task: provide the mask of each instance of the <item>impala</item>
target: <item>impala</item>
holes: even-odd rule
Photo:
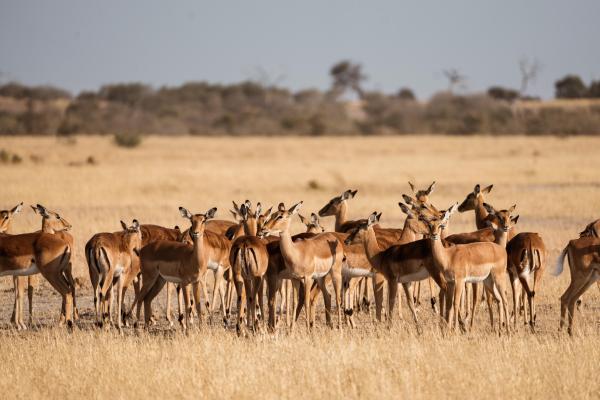
[[[200,290],[202,289],[205,299],[209,298],[206,291],[205,277],[209,262],[216,263],[220,265],[227,265],[230,247],[230,242],[223,236],[205,230],[205,222],[214,217],[217,208],[212,208],[204,214],[191,214],[187,209],[180,207],[180,214],[191,222],[189,233],[194,244],[168,241],[156,241],[144,247],[140,252],[140,257],[142,277],[142,287],[134,302],[137,306],[137,319],[139,320],[142,300],[144,304],[144,310],[146,326],[148,326],[152,315],[151,304],[154,297],[160,292],[166,281],[180,284],[182,288],[185,308],[184,315],[180,317],[183,329],[186,330],[190,322],[191,306],[189,295],[189,288],[191,284],[194,301],[199,319],[202,320]],[[207,301],[206,308],[211,309]]]
[[[33,293],[34,287],[37,283],[36,275],[28,275],[26,281],[25,277],[19,276],[14,276],[13,281],[15,293],[15,301],[12,314],[10,319],[12,323],[16,323],[15,317],[17,305],[16,302],[16,293],[19,291],[23,292],[26,282],[27,286],[29,311],[29,324],[31,325],[33,321]],[[14,216],[20,213],[22,209],[23,203],[22,201],[21,203],[9,210],[0,210],[0,235],[8,235],[11,229],[11,224]],[[16,327],[19,329],[22,327],[18,326]]]
[[[313,280],[317,280],[320,285],[324,285],[323,279],[328,273],[331,277],[335,293],[338,318],[338,325],[341,329],[342,262],[344,257],[342,245],[333,233],[323,233],[294,242],[289,231],[292,216],[298,212],[303,203],[299,202],[287,210],[281,203],[277,212],[272,215],[262,228],[262,233],[279,232],[280,236],[279,247],[284,264],[284,268],[274,274],[275,281],[268,284],[275,287],[269,288],[269,316],[274,318],[274,301],[272,297],[280,286],[281,279],[292,279],[303,282],[304,287],[304,299],[310,299],[310,292]],[[305,301],[307,329],[311,329],[311,301]]]
[[[121,222],[123,230],[111,233],[97,233],[85,244],[85,254],[93,292],[97,323],[102,324],[104,319],[111,319],[112,299],[112,279],[108,278],[109,268],[107,254],[114,258],[121,253],[124,243],[124,237],[128,230],[125,224]],[[179,228],[172,229],[160,226],[148,224],[139,225],[141,236],[141,243],[138,250],[148,244],[158,240],[167,240],[176,241],[181,234]],[[99,289],[107,281],[111,288],[103,296],[100,303],[98,300]],[[167,320],[171,323],[170,314],[170,294],[167,290]],[[133,281],[135,291],[136,295],[139,291],[140,282],[137,277]],[[103,310],[101,305],[102,299],[105,305]],[[139,265],[136,270],[139,274]],[[117,264],[113,263],[113,267]]]
[[[15,276],[28,276],[40,272],[62,297],[61,318],[61,324],[65,320],[70,329],[73,324],[73,317],[78,316],[74,307],[75,286],[71,271],[71,259],[73,239],[66,231],[72,226],[58,214],[39,205],[32,207],[34,211],[42,216],[42,231],[24,234],[0,236],[0,252],[3,256],[0,260],[0,276],[10,275]],[[27,328],[23,322],[22,307],[22,288],[18,287],[16,298],[15,323],[19,329]]]
[[[427,223],[429,230],[429,239],[435,274],[441,276],[447,282],[451,282],[452,296],[447,303],[447,315],[450,319],[450,328],[454,330],[458,323],[458,308],[465,283],[483,282],[488,292],[493,294],[498,302],[498,311],[500,315],[500,332],[504,318],[507,322],[506,327],[507,335],[509,332],[506,293],[506,274],[507,256],[504,247],[492,242],[480,242],[446,247],[442,244],[441,235],[449,220],[450,215],[457,209],[458,205],[456,204],[444,212],[442,217],[432,219],[425,216],[420,217]],[[502,230],[500,235],[499,242],[506,242],[507,231]],[[472,314],[475,310],[475,303],[474,301]]]
[[[561,297],[561,313],[560,328],[561,330],[566,322],[566,315],[568,311],[568,331],[569,335],[573,335],[573,329],[575,305],[580,296],[595,282],[600,281],[600,238],[589,236],[571,240],[561,252],[558,258],[556,265],[552,274],[557,277],[562,273],[564,264],[564,258],[568,256],[568,260],[571,277],[570,284]]]

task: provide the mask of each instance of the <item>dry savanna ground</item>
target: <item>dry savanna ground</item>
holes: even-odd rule
[[[484,309],[480,308],[476,329],[470,334],[443,335],[429,308],[422,305],[418,312],[424,322],[424,332],[418,336],[404,308],[405,321],[389,329],[361,315],[358,330],[331,331],[320,322],[312,335],[305,332],[302,320],[294,333],[260,334],[245,340],[217,323],[185,336],[162,325],[146,334],[127,329],[123,336],[93,329],[91,295],[82,247],[94,232],[119,230],[119,218],[169,226],[186,224],[176,208],[181,205],[199,213],[217,205],[219,217],[227,218],[231,200],[242,201],[247,198],[267,204],[304,200],[303,214],[317,210],[332,197],[351,187],[360,191],[349,204],[351,218],[365,217],[374,210],[383,211],[384,226],[400,226],[404,218],[397,205],[409,179],[424,187],[434,179],[439,182],[431,202],[443,208],[463,199],[476,183],[495,185],[488,202],[501,209],[517,203],[520,231],[540,231],[548,247],[550,264],[570,238],[574,238],[587,222],[598,217],[600,206],[600,138],[562,138],[408,136],[361,138],[149,138],[136,149],[118,149],[108,137],[80,137],[73,143],[63,143],[51,138],[0,138],[0,147],[23,157],[23,163],[2,165],[1,208],[8,208],[20,202],[40,203],[58,212],[72,223],[76,244],[74,270],[80,281],[78,301],[83,318],[71,335],[55,325],[61,301],[44,281],[36,291],[34,327],[18,333],[9,326],[12,295],[10,278],[2,278],[0,294],[0,392],[3,397],[53,398],[230,397],[248,398],[333,397],[363,398],[500,397],[516,398],[595,397],[600,393],[597,364],[600,357],[598,306],[600,299],[594,286],[586,296],[573,338],[558,333],[559,297],[570,279],[567,269],[558,279],[547,274],[538,293],[538,331],[535,335],[522,328],[510,337],[499,338],[489,330]],[[39,219],[29,208],[16,218],[13,233],[39,230]],[[453,216],[452,232],[475,230],[473,213]],[[159,316],[165,304],[162,298],[154,303]],[[84,162],[91,155],[97,161],[94,165]]]

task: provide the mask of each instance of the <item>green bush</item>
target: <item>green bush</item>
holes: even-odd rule
[[[141,144],[142,140],[142,136],[138,134],[126,133],[119,133],[114,135],[114,140],[116,144],[120,147],[129,148],[133,148],[137,147]]]

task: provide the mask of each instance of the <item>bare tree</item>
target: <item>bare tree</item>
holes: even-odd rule
[[[541,70],[542,66],[536,58],[530,59],[526,57],[522,57],[518,62],[519,68],[521,75],[521,83],[519,92],[521,97],[525,95],[530,82],[535,82],[539,73]]]
[[[367,78],[362,71],[362,66],[347,60],[344,60],[334,65],[330,70],[330,75],[333,81],[332,83],[331,94],[336,98],[348,90],[352,90],[362,99],[364,96],[364,92],[362,88],[362,84]]]
[[[454,89],[458,87],[460,88],[464,87],[465,82],[468,77],[462,75],[456,68],[448,69],[443,71],[444,75],[448,81],[448,91],[453,94]]]

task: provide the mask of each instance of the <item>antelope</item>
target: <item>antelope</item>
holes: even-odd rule
[[[289,231],[292,216],[298,213],[303,202],[299,202],[287,210],[282,203],[278,209],[264,225],[261,230],[262,234],[279,232],[280,238],[278,245],[284,264],[281,270],[271,271],[269,282],[269,322],[274,324],[274,298],[281,283],[281,279],[292,279],[303,282],[304,288],[304,299],[310,299],[310,292],[313,280],[317,281],[320,286],[324,286],[324,277],[330,274],[335,292],[339,328],[341,328],[341,303],[343,247],[335,235],[331,233],[323,233],[294,242]],[[311,302],[306,300],[305,305],[307,330],[311,329]],[[330,307],[326,304],[327,308],[330,314]],[[271,247],[275,246],[271,243]]]
[[[552,272],[553,276],[558,276],[563,272],[564,260],[567,256],[571,275],[571,280],[569,285],[561,297],[561,308],[560,331],[566,323],[566,315],[568,311],[568,334],[572,336],[573,332],[575,305],[580,296],[595,282],[600,281],[600,239],[592,236],[586,236],[571,240],[561,252],[557,260],[556,266]]]
[[[73,319],[77,314],[74,304],[75,287],[71,271],[72,237],[67,232],[72,226],[58,214],[39,205],[32,207],[34,211],[42,216],[42,229],[38,232],[14,235],[0,236],[0,252],[3,256],[0,260],[0,276],[8,275],[17,276],[29,276],[40,272],[62,297],[62,302],[60,324],[64,320],[70,329],[73,324]],[[25,329],[22,313],[22,287],[18,286],[15,304],[15,323],[19,329]]]
[[[366,254],[373,268],[384,276],[388,284],[388,323],[392,325],[393,315],[399,282],[403,287],[408,305],[418,330],[420,330],[419,322],[417,317],[413,299],[410,289],[412,283],[425,279],[430,276],[427,266],[431,263],[431,255],[425,239],[415,240],[417,234],[422,234],[426,231],[424,225],[418,218],[405,204],[399,203],[401,210],[407,214],[403,234],[405,243],[394,245],[388,248],[383,248],[377,240],[373,227],[380,221],[381,213],[374,212],[347,237],[345,241],[347,245],[360,236]],[[409,232],[412,237],[407,239]]]
[[[256,236],[258,227],[257,222],[261,215],[261,205],[259,202],[254,213],[246,204],[242,204],[239,210],[242,217],[242,222],[245,234],[236,238],[231,247],[229,258],[233,278],[238,296],[237,308],[238,310],[238,321],[236,327],[237,331],[241,333],[243,329],[243,322],[244,315],[242,302],[246,296],[247,305],[246,308],[248,312],[247,322],[248,328],[254,330],[257,328],[256,321],[256,304],[261,302],[262,286],[263,276],[267,270],[269,257],[266,246],[266,241]]]
[[[112,280],[107,278],[110,263],[107,264],[109,254],[113,256],[119,253],[124,242],[124,238],[128,230],[125,224],[121,221],[123,230],[111,233],[105,232],[96,234],[85,244],[85,254],[89,272],[92,288],[94,295],[94,305],[96,312],[96,321],[100,326],[103,322],[104,317],[110,319],[110,311],[112,308]],[[139,228],[141,235],[141,243],[138,250],[150,243],[159,240],[168,240],[175,241],[180,237],[181,233],[178,227],[172,229],[156,225],[146,224],[141,224]],[[104,310],[101,310],[101,302],[98,301],[99,291],[104,282],[108,282],[111,289],[105,293],[102,298],[106,305]],[[171,324],[170,311],[170,294],[167,290],[167,319]],[[139,279],[136,277],[133,281],[135,293],[139,293]]]
[[[103,312],[103,319],[107,319],[109,315],[107,305],[106,296],[109,291],[114,285],[114,281],[116,281],[117,293],[117,329],[121,332],[123,317],[122,319],[123,301],[124,295],[128,287],[135,278],[136,280],[140,271],[138,255],[140,251],[142,243],[142,236],[140,226],[137,220],[134,219],[132,225],[129,227],[122,221],[123,234],[111,241],[106,239],[98,244],[100,255],[96,260],[95,266],[99,263],[103,264],[104,270],[97,269],[99,276],[103,271],[104,275],[100,287],[100,308]]]
[[[29,324],[33,324],[33,294],[34,286],[37,282],[36,275],[29,275],[26,282],[25,277],[19,276],[13,276],[13,280],[15,295],[19,290],[23,291],[27,281],[28,302],[29,308]],[[0,210],[0,235],[9,235],[13,218],[15,216],[21,212],[23,205],[23,201],[9,210]],[[16,323],[15,318],[17,305],[15,302],[11,317],[11,322]],[[19,329],[22,327],[18,326],[16,327]],[[17,297],[15,296],[15,301]]]
[[[142,287],[134,302],[137,307],[137,318],[139,322],[142,301],[144,305],[145,326],[148,327],[152,314],[151,303],[167,281],[180,284],[182,288],[185,307],[184,315],[180,317],[183,330],[187,331],[190,321],[191,308],[190,303],[189,285],[192,285],[192,293],[198,316],[202,322],[200,290],[202,289],[205,299],[208,299],[205,280],[206,272],[209,264],[227,265],[231,243],[225,237],[205,230],[205,222],[213,218],[218,209],[212,208],[203,214],[191,214],[186,208],[180,207],[179,210],[182,216],[190,221],[191,226],[189,231],[193,244],[168,241],[157,241],[149,244],[141,249],[140,256],[142,279]],[[209,301],[206,300],[205,308],[210,309]]]
[[[447,316],[452,318],[448,321],[452,331],[457,327],[459,314],[458,309],[465,282],[483,282],[488,292],[493,294],[498,302],[498,311],[500,315],[500,333],[504,317],[507,321],[506,326],[507,335],[509,334],[506,292],[506,274],[507,257],[505,249],[501,245],[491,242],[481,242],[445,247],[442,242],[441,235],[448,223],[451,214],[456,211],[458,204],[454,204],[451,208],[444,212],[441,218],[431,218],[421,215],[421,219],[427,223],[430,235],[428,240],[431,247],[431,252],[435,274],[441,276],[446,282],[450,282],[453,296],[448,299],[447,310]],[[498,242],[506,243],[507,231],[502,230]],[[473,303],[472,317],[475,310],[476,301]],[[477,296],[477,285],[473,296]]]

